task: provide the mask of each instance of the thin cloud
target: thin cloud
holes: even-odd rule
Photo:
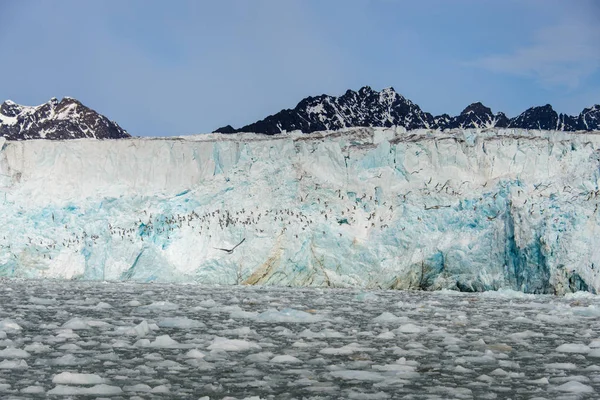
[[[494,72],[534,78],[542,85],[550,87],[561,86],[574,89],[600,69],[600,27],[595,25],[582,23],[584,21],[569,21],[556,25],[545,27],[534,33],[531,45],[518,48],[513,53],[492,55],[479,59],[469,64]]]

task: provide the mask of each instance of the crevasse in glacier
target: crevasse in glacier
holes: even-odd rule
[[[0,275],[16,277],[184,282],[415,289],[452,289],[472,291],[506,288],[535,293],[561,293],[579,290],[599,291],[600,239],[598,228],[600,141],[599,132],[577,133],[504,130],[438,132],[422,130],[356,128],[335,132],[266,136],[250,134],[192,136],[183,138],[143,138],[108,141],[89,140],[0,142]]]

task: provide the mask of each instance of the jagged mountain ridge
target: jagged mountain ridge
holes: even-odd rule
[[[45,139],[51,139],[55,140],[85,138],[110,139],[126,138],[131,136],[115,122],[87,107],[74,98],[66,97],[61,100],[54,98],[40,106],[23,106],[8,100],[0,105],[0,136],[10,140]]]
[[[306,133],[327,130],[336,130],[349,127],[381,127],[402,126],[409,130],[423,128],[436,129],[505,128],[556,130],[571,131],[600,129],[600,104],[585,109],[577,116],[559,114],[549,105],[530,108],[511,120],[502,112],[494,114],[491,109],[479,102],[469,105],[457,116],[453,117],[447,114],[436,116],[424,111],[416,104],[399,94],[391,87],[378,92],[366,85],[358,91],[349,90],[340,97],[325,95],[304,98],[294,109],[285,109],[264,119],[237,129],[229,125],[215,130],[221,133],[252,132],[268,134],[276,134],[286,131],[300,130]]]

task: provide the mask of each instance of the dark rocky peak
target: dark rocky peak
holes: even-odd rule
[[[231,125],[227,125],[225,126],[220,128],[215,131],[216,133],[220,133],[231,134],[236,132],[236,131]]]
[[[376,93],[370,86],[365,86],[361,88],[360,88],[358,92],[359,95],[363,97],[366,97],[372,95]]]
[[[529,108],[518,116],[510,121],[509,127],[514,128],[530,129],[553,130],[558,128],[558,115],[549,103],[544,106],[540,106]]]
[[[445,126],[445,128],[456,129],[468,129],[473,128],[480,129],[496,127],[506,127],[508,124],[508,118],[502,113],[494,115],[491,109],[480,102],[476,102],[469,105],[457,116],[449,120]]]
[[[21,106],[9,101],[4,102],[0,108],[0,136],[12,140],[37,139],[41,138],[54,139],[97,138],[102,139],[131,137],[128,133],[112,121],[84,105],[75,98],[66,97],[59,101],[56,97],[38,106]]]
[[[481,102],[475,102],[466,107],[461,113],[460,115],[474,114],[483,115],[493,115],[492,110],[488,107],[484,106]]]
[[[498,112],[496,115],[496,122],[495,127],[501,128],[505,128],[509,126],[510,120],[503,112]]]
[[[8,101],[3,102],[1,106],[0,107],[0,114],[1,114],[8,117],[15,117],[21,113],[24,107],[15,103],[10,100],[6,100]]]
[[[573,131],[580,130],[579,126],[580,122],[578,117],[560,113],[558,116],[557,125],[555,129],[563,131]]]
[[[600,130],[600,105],[595,104],[592,107],[586,108],[582,111],[578,117],[578,125],[579,129],[584,130]]]

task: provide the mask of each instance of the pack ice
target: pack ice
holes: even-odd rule
[[[13,277],[180,282],[231,284],[349,287],[477,291],[505,288],[532,293],[558,293],[599,290],[600,243],[598,209],[600,154],[599,132],[576,133],[516,130],[406,131],[402,129],[353,128],[342,131],[270,136],[250,134],[221,135],[216,134],[174,138],[141,138],[106,141],[87,139],[63,141],[0,141],[0,275]]]

